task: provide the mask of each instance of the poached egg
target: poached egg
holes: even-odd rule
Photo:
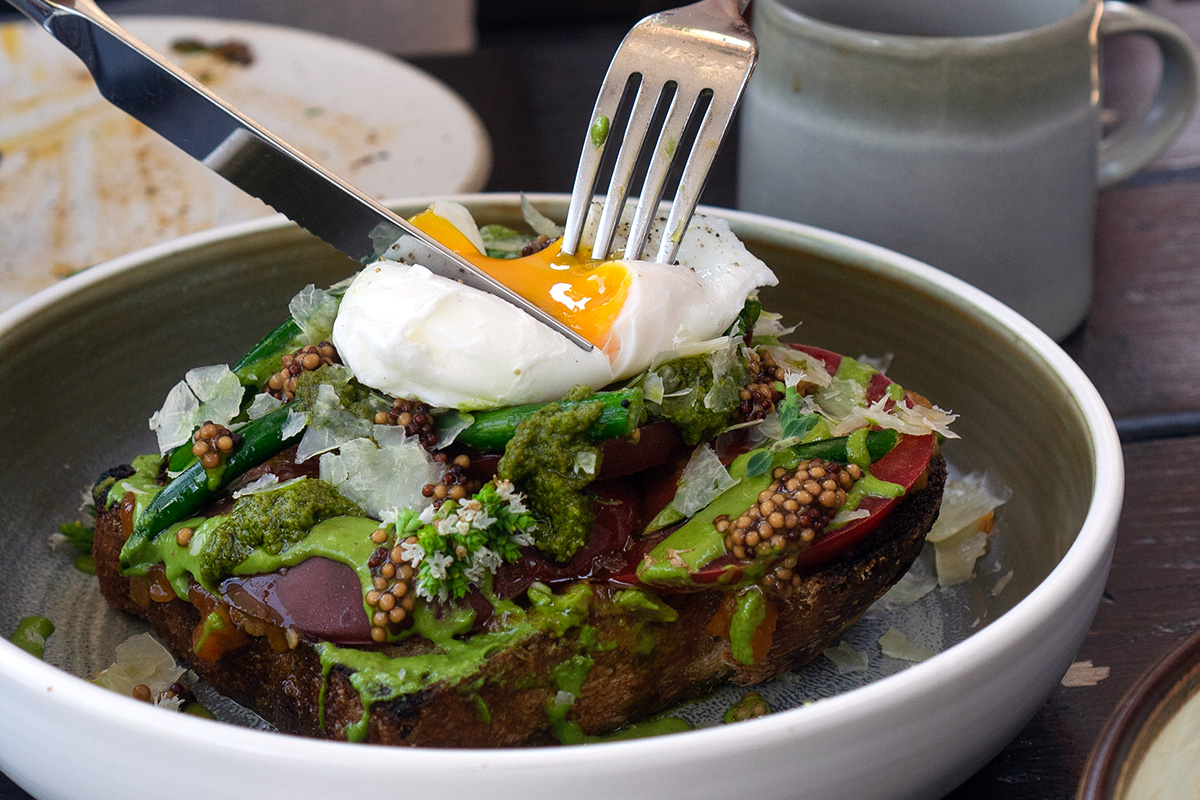
[[[696,214],[681,241],[676,264],[591,258],[597,213],[590,214],[579,253],[571,257],[561,253],[557,241],[535,254],[513,259],[487,257],[475,221],[462,205],[441,201],[411,219],[412,223],[592,342],[597,348],[589,354],[500,298],[434,274],[422,266],[381,260],[364,267],[345,293],[333,329],[333,341],[341,357],[362,383],[394,396],[420,400],[438,407],[472,410],[558,400],[577,384],[598,389],[672,358],[722,334],[731,325],[756,287],[776,285],[776,276],[733,235],[726,221]],[[613,250],[622,249],[627,223],[622,222]],[[662,234],[660,221],[651,232],[650,250]]]

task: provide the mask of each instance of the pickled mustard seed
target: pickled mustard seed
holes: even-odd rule
[[[210,420],[205,422],[192,436],[193,444],[191,451],[207,470],[214,470],[221,466],[242,442],[242,437],[225,426],[216,424]]]
[[[264,386],[263,390],[280,400],[289,402],[295,398],[298,376],[303,373],[315,371],[323,366],[329,366],[342,363],[334,345],[326,340],[316,345],[308,345],[281,357],[281,369],[271,375]]]
[[[778,562],[762,580],[764,588],[785,594],[790,593],[795,577],[796,555],[811,544],[845,502],[847,493],[862,475],[861,469],[853,464],[845,466],[817,459],[800,462],[794,470],[778,468],[772,473],[773,481],[748,508],[735,518],[723,515],[713,519],[714,527],[724,535],[727,552],[742,560],[777,558]]]
[[[435,422],[430,405],[413,400],[397,398],[389,412],[377,412],[374,419],[376,424],[393,425],[404,428],[406,435],[418,437],[418,441],[428,451],[433,453],[439,441]]]
[[[410,593],[410,584],[415,572],[412,565],[404,559],[404,550],[384,527],[373,532],[370,538],[373,543],[380,545],[368,566],[372,572],[372,588],[364,593],[364,602],[370,609],[371,638],[374,643],[384,644],[392,634],[399,633],[399,626],[406,622],[415,606],[415,596]]]

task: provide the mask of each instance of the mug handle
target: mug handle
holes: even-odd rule
[[[1196,102],[1198,83],[1198,57],[1196,48],[1186,33],[1172,22],[1138,8],[1116,0],[1104,2],[1099,25],[1100,37],[1131,33],[1147,35],[1158,46],[1162,61],[1162,72],[1157,92],[1150,106],[1144,113],[1121,124],[1100,142],[1097,177],[1098,185],[1103,188],[1124,180],[1165,150],[1188,122]]]

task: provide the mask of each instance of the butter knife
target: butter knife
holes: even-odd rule
[[[92,75],[102,96],[250,195],[261,200],[361,264],[375,259],[392,247],[389,257],[426,267],[437,274],[500,297],[589,352],[593,346],[569,328],[403,219],[374,199],[319,165],[230,105],[152,49],[135,39],[91,0],[7,0],[79,57]]]

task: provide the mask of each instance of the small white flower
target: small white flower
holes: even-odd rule
[[[431,554],[427,554],[427,558],[429,566],[429,572],[432,577],[439,580],[445,579],[448,567],[454,560],[451,556],[443,552],[439,551]]]
[[[419,565],[426,555],[424,548],[418,542],[409,542],[405,541],[400,543],[403,559],[414,566]]]

